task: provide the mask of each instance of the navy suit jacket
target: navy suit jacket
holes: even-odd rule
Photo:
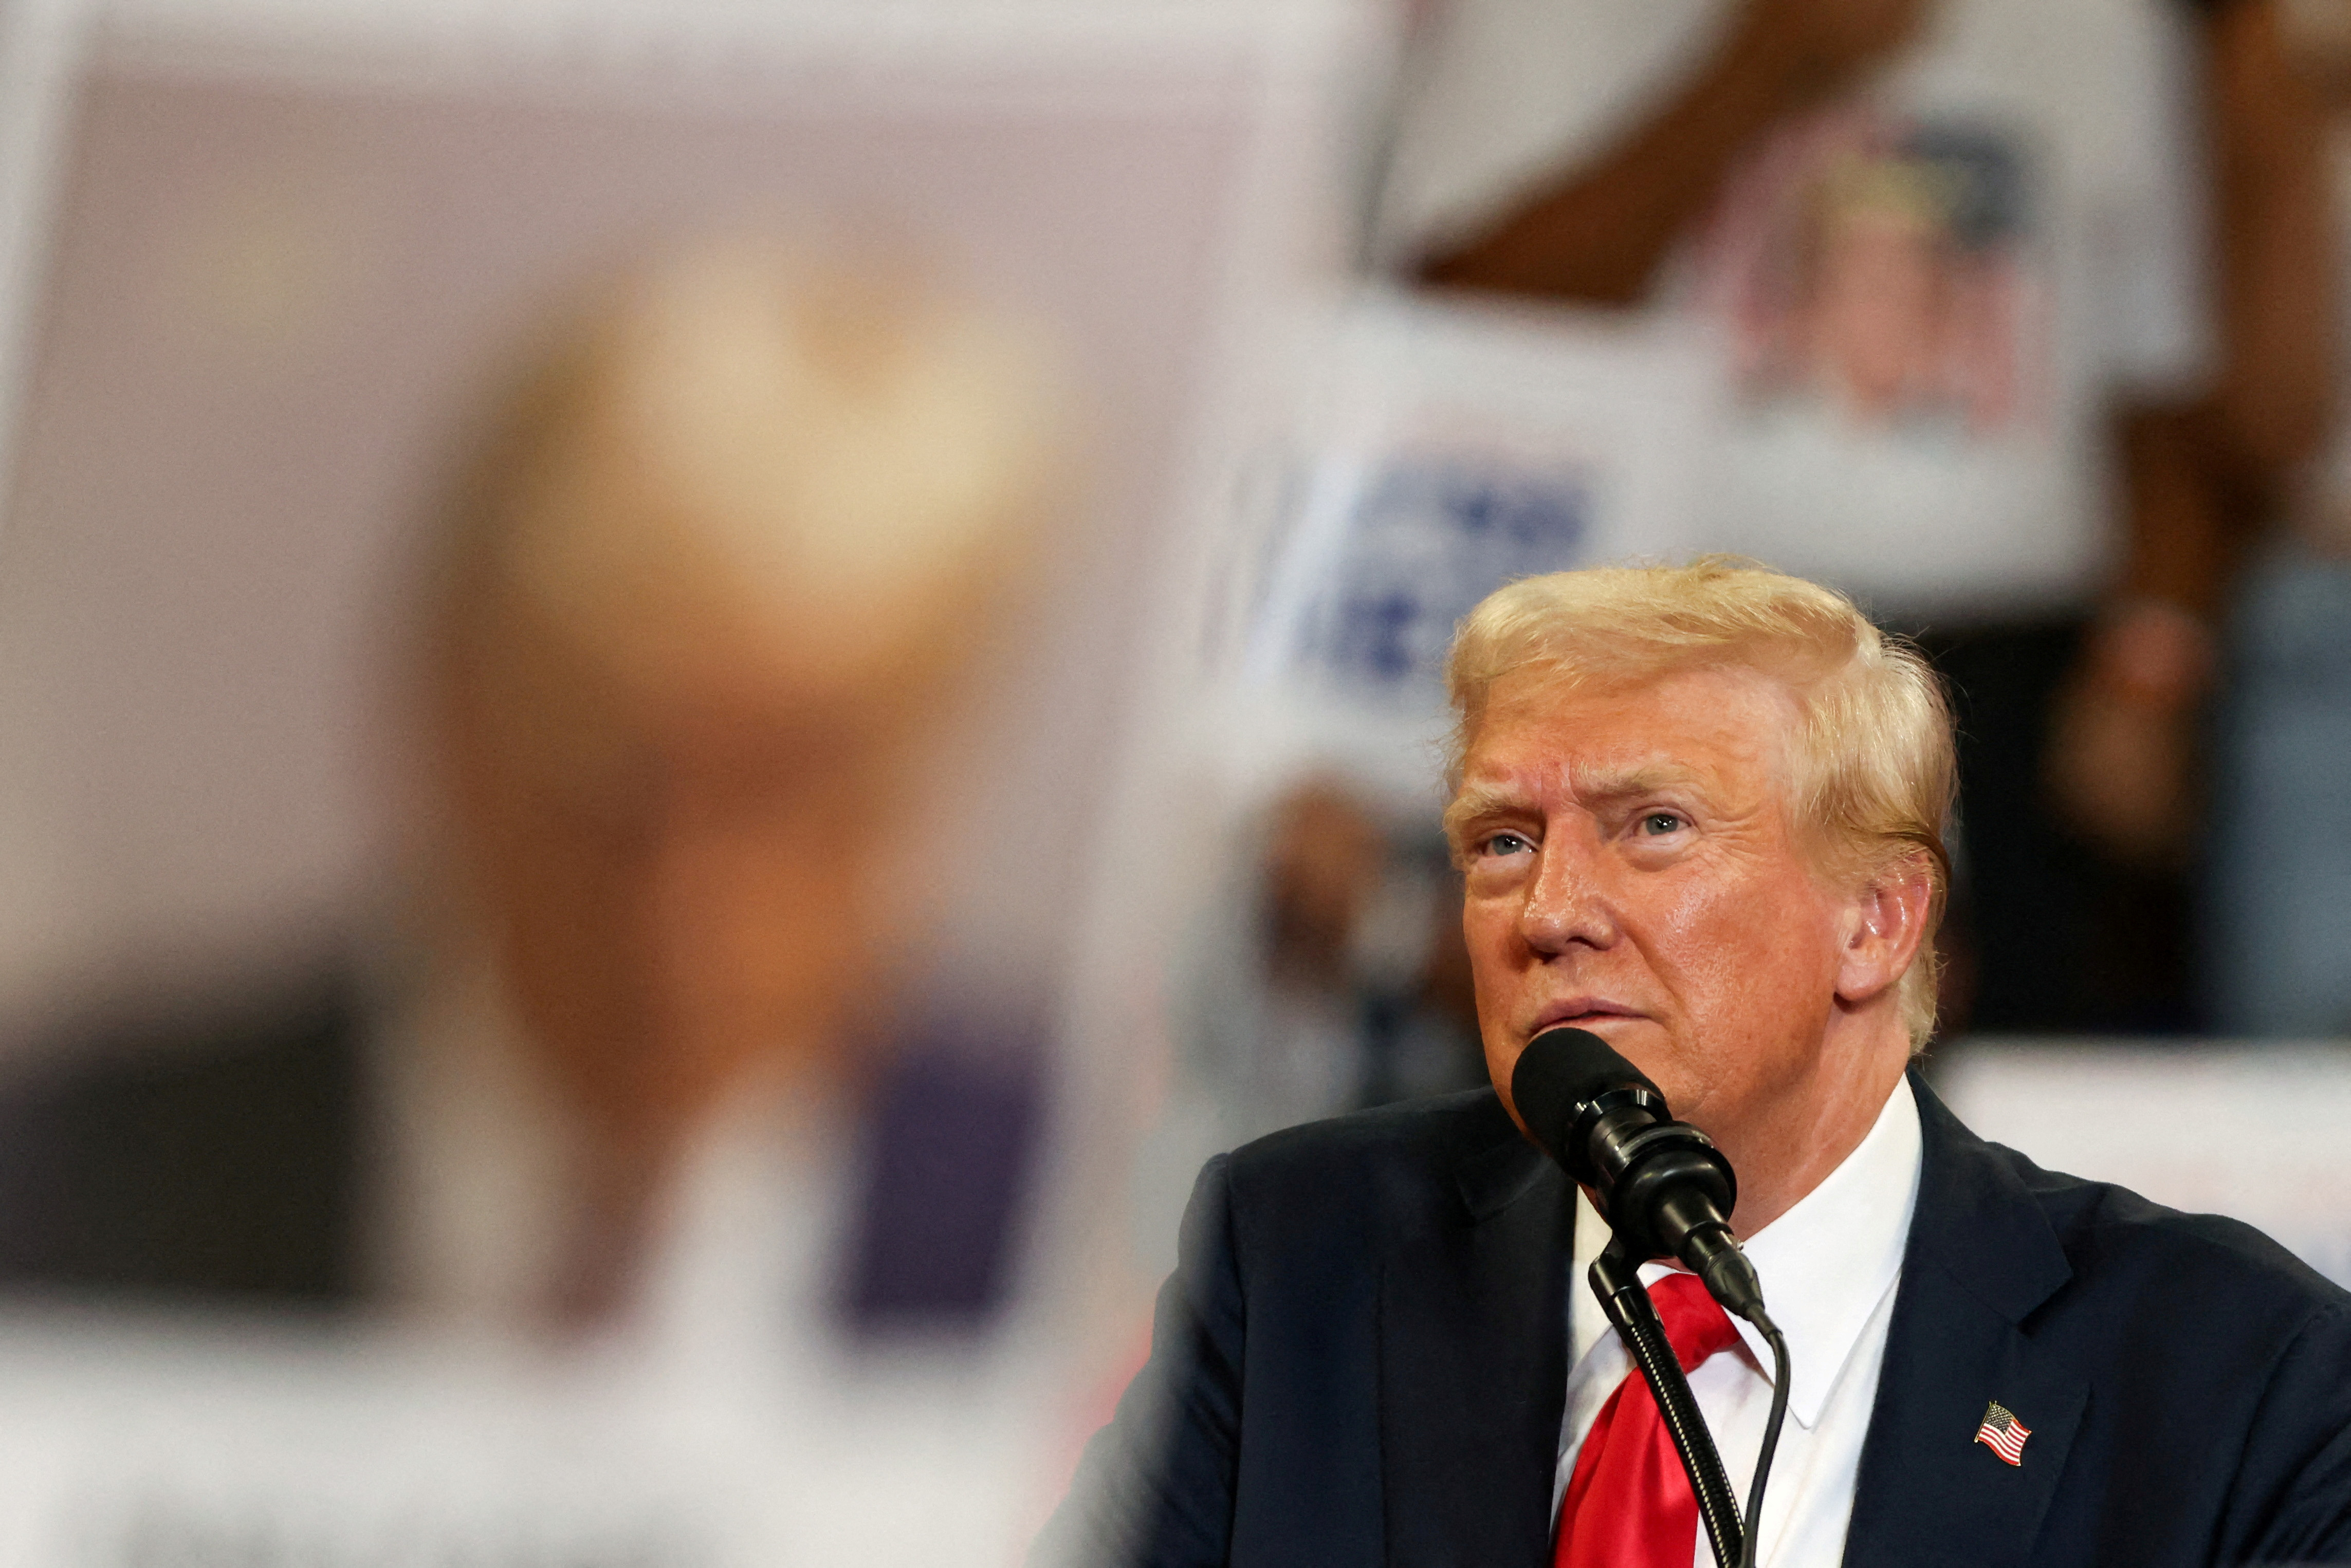
[[[1249,1568],[1542,1568],[1550,1563],[1552,1496],[1566,1377],[1573,1189],[1485,1091],[1291,1129],[1208,1164],[1185,1221],[1180,1267],[1160,1296],[1151,1362],[1089,1452],[1040,1555],[1070,1563]],[[1920,1189],[1851,1515],[1846,1563],[1997,1568],[2351,1562],[2351,1299],[2243,1224],[2170,1211],[2114,1186],[2053,1174],[1968,1132],[1914,1074],[1925,1139]],[[2007,1465],[1973,1437],[1993,1399],[2032,1429],[2021,1466]]]

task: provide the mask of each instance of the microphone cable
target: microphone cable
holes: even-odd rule
[[[1790,1396],[1791,1355],[1783,1333],[1759,1306],[1749,1319],[1764,1337],[1772,1353],[1774,1367],[1772,1396],[1747,1502],[1740,1568],[1756,1568],[1759,1557],[1761,1514],[1768,1479],[1784,1422]]]

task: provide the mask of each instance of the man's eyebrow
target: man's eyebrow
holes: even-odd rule
[[[1615,769],[1580,769],[1573,780],[1575,796],[1587,800],[1615,800],[1698,782],[1698,773],[1682,764],[1667,761],[1660,761]]]
[[[1578,769],[1573,779],[1573,795],[1586,803],[1606,803],[1698,782],[1698,775],[1686,766],[1667,759],[1620,768]],[[1457,838],[1470,823],[1490,817],[1531,813],[1535,810],[1523,790],[1511,784],[1467,782],[1443,814],[1443,825],[1448,840]]]
[[[1454,837],[1470,822],[1482,818],[1512,812],[1531,812],[1532,808],[1523,792],[1509,785],[1466,783],[1443,813],[1443,826],[1448,838]]]

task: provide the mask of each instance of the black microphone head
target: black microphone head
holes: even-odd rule
[[[1675,1121],[1657,1086],[1603,1039],[1586,1030],[1565,1027],[1546,1030],[1531,1040],[1511,1072],[1511,1098],[1529,1134],[1577,1182],[1591,1190],[1597,1211],[1615,1235],[1612,1246],[1635,1261],[1672,1255],[1700,1274],[1718,1301],[1744,1316],[1761,1310],[1761,1288],[1729,1228],[1737,1196],[1736,1177],[1728,1161],[1698,1129]]]
[[[1595,1033],[1569,1026],[1545,1030],[1528,1043],[1511,1073],[1511,1097],[1522,1122],[1536,1141],[1562,1163],[1574,1163],[1571,1149],[1573,1128],[1583,1108],[1611,1090],[1641,1089],[1656,1098],[1660,1121],[1667,1115],[1663,1094],[1639,1070]]]

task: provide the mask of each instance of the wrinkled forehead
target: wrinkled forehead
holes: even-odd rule
[[[1567,680],[1538,668],[1513,672],[1497,681],[1467,749],[1449,821],[1468,803],[1470,809],[1520,796],[1587,804],[1669,789],[1787,796],[1802,710],[1785,681],[1744,664],[1712,664],[1614,681]]]

